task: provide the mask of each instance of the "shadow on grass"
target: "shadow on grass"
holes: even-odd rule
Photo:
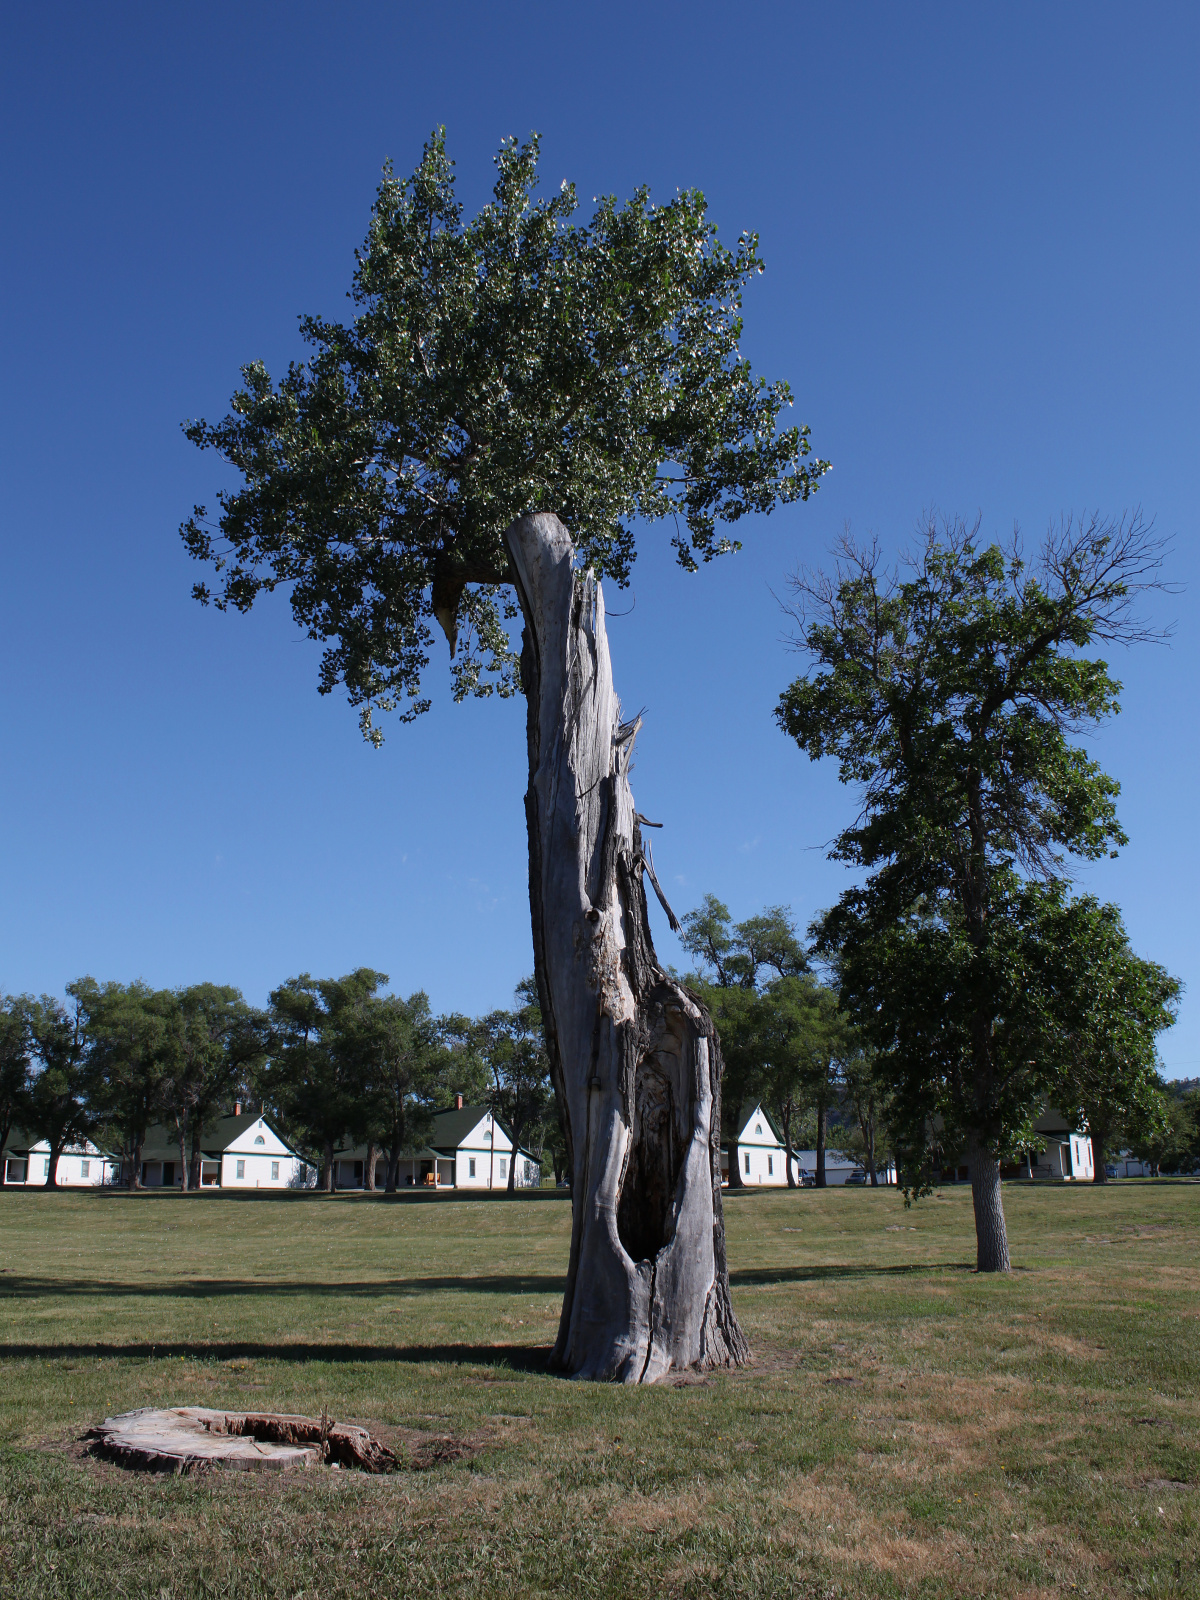
[[[565,1289],[564,1275],[512,1274],[481,1276],[444,1275],[380,1280],[340,1281],[213,1279],[192,1279],[149,1284],[120,1281],[10,1275],[0,1276],[0,1295],[9,1300],[82,1297],[199,1299],[299,1297],[354,1299],[390,1296],[416,1298],[426,1294],[446,1292],[480,1295],[562,1295]],[[733,1288],[882,1277],[888,1278],[971,1272],[974,1267],[962,1261],[884,1265],[821,1264],[733,1270],[729,1275]]]
[[[32,1344],[0,1344],[0,1360],[56,1359],[139,1360],[246,1361],[265,1360],[287,1362],[450,1364],[506,1368],[522,1372],[549,1372],[550,1346],[448,1344],[421,1346],[298,1343],[274,1344],[233,1341],[211,1342]]]

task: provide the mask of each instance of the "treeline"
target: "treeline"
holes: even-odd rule
[[[338,978],[292,977],[272,992],[267,1009],[254,1008],[235,987],[207,984],[168,990],[83,978],[67,986],[67,1000],[23,995],[0,998],[0,1149],[17,1126],[51,1146],[47,1187],[54,1188],[62,1151],[87,1139],[120,1155],[126,1182],[140,1187],[143,1148],[150,1128],[164,1124],[178,1149],[184,1189],[200,1187],[203,1129],[240,1102],[261,1104],[293,1146],[320,1166],[322,1186],[332,1189],[334,1153],[347,1142],[367,1145],[366,1182],[373,1189],[377,1155],[387,1156],[387,1188],[396,1188],[401,1157],[428,1142],[434,1112],[460,1092],[468,1102],[487,1103],[518,1144],[552,1156],[557,1174],[563,1164],[540,1015],[530,979],[518,987],[514,1007],[477,1018],[433,1014],[423,991],[404,998],[384,992],[388,976],[367,967]]]
[[[919,959],[922,940],[940,932],[932,913],[915,926],[896,925],[885,948],[858,949],[853,964],[823,938],[829,917],[814,923],[812,946],[804,944],[786,907],[772,907],[735,925],[727,907],[711,895],[683,920],[682,943],[699,965],[685,980],[704,997],[718,1025],[725,1062],[723,1093],[725,1133],[735,1140],[734,1118],[742,1101],[761,1101],[778,1122],[787,1152],[786,1173],[791,1186],[793,1149],[816,1149],[818,1185],[823,1184],[826,1142],[854,1156],[876,1184],[878,1171],[893,1161],[907,1190],[922,1193],[936,1171],[965,1161],[963,1124],[952,1116],[947,1083],[965,1064],[962,1037],[951,1033],[952,1054],[928,1048],[954,1021],[953,969],[942,970],[939,985]],[[1166,1083],[1158,1068],[1156,1036],[1172,1022],[1179,985],[1160,967],[1132,953],[1117,908],[1059,895],[1043,897],[1022,919],[1007,1003],[991,1024],[1021,1065],[1009,1080],[998,1155],[1008,1163],[1026,1162],[1039,1141],[1033,1124],[1048,1103],[1092,1139],[1096,1181],[1105,1182],[1106,1153],[1124,1147],[1159,1173],[1190,1172],[1200,1167],[1200,1082]],[[742,1182],[736,1145],[730,1142],[730,1184]]]

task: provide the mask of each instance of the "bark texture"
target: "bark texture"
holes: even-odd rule
[[[968,1171],[971,1184],[977,1239],[977,1271],[982,1272],[1009,1272],[1011,1266],[1001,1191],[1000,1163],[990,1151],[981,1147],[972,1147],[968,1153]]]
[[[506,538],[526,624],[521,673],[528,703],[530,892],[536,974],[552,1072],[564,1114],[573,1207],[570,1265],[554,1358],[576,1378],[652,1383],[672,1370],[742,1364],[750,1352],[730,1305],[720,1185],[720,1046],[708,1010],[658,965],[649,929],[643,874],[650,871],[628,777],[638,721],[624,722],[612,682],[602,590],[592,575],[575,572],[571,540],[557,517],[539,514],[519,518]]]

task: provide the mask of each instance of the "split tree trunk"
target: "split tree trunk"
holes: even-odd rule
[[[826,1162],[827,1115],[827,1107],[822,1104],[817,1107],[816,1128],[815,1174],[815,1187],[827,1187]]]
[[[563,1113],[572,1178],[572,1235],[567,1284],[554,1358],[569,1374],[586,1379],[652,1383],[671,1370],[742,1364],[750,1354],[730,1302],[720,1187],[720,1047],[708,1010],[658,965],[648,923],[643,874],[647,864],[628,779],[637,722],[623,723],[612,681],[601,588],[591,574],[576,573],[571,539],[556,517],[540,514],[518,518],[506,535],[526,626],[521,667],[528,708],[530,892],[536,976],[552,1072]]]
[[[968,1172],[970,1178],[977,1238],[977,1272],[1010,1272],[1011,1266],[1001,1192],[1000,1163],[991,1152],[977,1145],[968,1149]]]

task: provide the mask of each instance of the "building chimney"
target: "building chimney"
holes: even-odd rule
[[[455,1093],[455,1109],[459,1110],[463,1109],[463,1095],[460,1093]]]
[[[240,1101],[235,1101],[234,1116],[236,1117],[240,1117],[242,1110],[242,1105]]]

